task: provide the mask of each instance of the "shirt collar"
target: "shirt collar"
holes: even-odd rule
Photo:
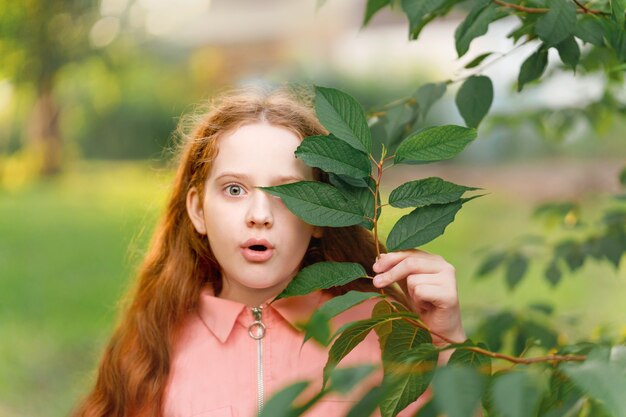
[[[227,340],[234,327],[236,321],[243,311],[248,308],[245,304],[213,296],[215,295],[211,288],[204,288],[201,293],[199,303],[199,314],[202,321],[215,335],[223,344]],[[277,300],[268,305],[264,303],[265,308],[273,309],[277,312],[291,325],[296,329],[300,329],[302,324],[309,320],[314,311],[325,301],[331,297],[319,291],[316,291],[306,295],[286,298]]]

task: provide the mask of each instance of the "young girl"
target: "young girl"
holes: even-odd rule
[[[312,390],[320,388],[322,371],[327,358],[327,349],[309,341],[302,346],[303,334],[295,328],[327,300],[352,289],[374,291],[387,286],[386,293],[409,302],[434,333],[459,342],[465,339],[460,317],[454,268],[439,256],[416,250],[384,254],[377,260],[372,233],[358,226],[338,228],[313,227],[294,216],[279,199],[256,188],[304,180],[327,181],[327,175],[295,158],[294,152],[304,136],[328,134],[311,109],[286,91],[279,91],[268,94],[249,92],[227,94],[215,102],[207,114],[199,118],[183,144],[172,193],[142,267],[129,304],[103,355],[95,385],[74,415],[88,417],[134,416],[193,417],[253,417],[271,394],[297,380],[313,380]],[[358,261],[375,280],[363,278],[342,287],[315,292],[306,296],[282,299],[270,304],[302,267],[321,261]],[[341,366],[380,361],[380,352],[374,332],[342,361]],[[349,411],[354,399],[334,396],[313,407],[307,416],[339,416]],[[335,329],[346,322],[368,318],[374,302],[366,302],[339,315],[332,324]],[[395,289],[392,283],[399,283],[405,294]]]

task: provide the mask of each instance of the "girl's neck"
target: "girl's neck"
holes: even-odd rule
[[[226,281],[218,297],[221,298],[226,299],[244,304],[249,307],[257,307],[274,298],[284,289],[282,288],[278,289],[274,288],[258,289],[243,291],[237,288],[226,284]]]

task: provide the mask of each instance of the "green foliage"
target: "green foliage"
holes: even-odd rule
[[[442,98],[446,91],[446,83],[428,83],[419,87],[415,93],[414,97],[417,103],[420,114],[422,118],[425,118],[433,104],[441,98]]]
[[[580,59],[580,49],[577,42],[573,36],[570,36],[565,39],[557,44],[556,47],[562,62],[573,69],[575,69]]]
[[[366,154],[356,150],[345,142],[336,138],[332,136],[314,136],[305,138],[295,152],[296,157],[302,160],[309,166],[319,168],[329,173],[346,176],[357,179],[369,177],[371,169],[370,162]]]
[[[409,20],[409,35],[411,39],[417,39],[423,27],[435,18],[435,17],[443,15],[449,11],[454,2],[450,0],[427,0],[423,1],[403,0],[401,2],[403,10]]]
[[[447,366],[437,370],[433,382],[434,400],[437,408],[447,416],[452,417],[470,417],[475,416],[475,412],[480,404],[482,396],[486,387],[486,377],[474,368],[462,366]]]
[[[378,11],[391,3],[391,0],[367,0],[366,10],[364,19],[363,26],[366,26],[371,19]]]
[[[548,12],[540,16],[537,20],[535,30],[538,37],[548,46],[555,46],[569,37],[574,31],[576,24],[576,7],[573,2],[566,0],[547,0],[549,8]]]
[[[533,367],[532,363],[584,361],[580,348],[559,346],[558,334],[550,324],[551,309],[540,304],[522,312],[505,311],[488,316],[476,332],[486,343],[467,341],[438,348],[432,344],[432,337],[418,315],[382,294],[351,291],[328,302],[315,312],[306,326],[305,342],[312,338],[323,344],[332,343],[324,370],[324,387],[320,393],[295,410],[303,410],[331,390],[342,391],[350,382],[332,382],[341,361],[374,330],[378,336],[383,368],[383,382],[379,388],[369,391],[348,414],[371,413],[377,403],[383,417],[393,417],[419,398],[432,383],[434,397],[418,415],[469,417],[482,405],[488,416],[507,417],[562,416],[580,409],[584,397],[592,410],[608,410],[609,415],[621,417],[623,403],[616,394],[622,387],[624,359],[611,375],[615,390],[600,388],[593,381],[608,370],[608,365],[592,358],[580,365],[561,365],[548,368]],[[421,100],[403,102],[389,107],[383,112],[388,148],[383,144],[378,161],[369,148],[376,124],[364,131],[364,113],[354,98],[338,90],[317,87],[316,108],[327,116],[319,118],[332,135],[306,138],[296,153],[304,162],[328,172],[330,183],[302,182],[263,189],[281,198],[293,213],[311,224],[341,224],[335,217],[373,229],[377,241],[377,224],[382,211],[380,187],[383,172],[397,163],[425,163],[449,159],[461,152],[476,136],[475,129],[458,126],[437,126],[406,133],[405,127],[418,119],[442,93],[443,88],[433,84],[421,90]],[[401,217],[390,230],[386,244],[388,251],[398,251],[420,246],[441,235],[464,203],[476,197],[463,197],[464,193],[478,190],[432,177],[405,182],[390,193],[387,205],[414,210]],[[361,265],[326,262],[304,268],[279,297],[297,296],[320,289],[343,285],[366,275]],[[517,248],[490,254],[477,272],[482,277],[503,267],[508,288],[514,290],[528,271],[530,260],[524,250]],[[582,267],[586,251],[598,257],[607,256],[598,243],[585,245],[570,239],[558,244],[545,277],[554,284],[560,280],[562,262],[572,271]],[[490,106],[482,97],[492,82],[484,76],[470,77],[457,96],[457,102],[468,125],[477,127]],[[371,317],[345,325],[331,338],[328,322],[336,315],[366,300],[379,297],[384,298],[374,307]],[[536,215],[566,217],[570,225],[578,219],[577,206],[567,203],[540,206]],[[626,210],[614,210],[603,218],[612,239],[626,237]],[[491,357],[526,365],[493,374]],[[555,43],[566,63],[576,66],[575,54],[567,44]],[[540,76],[543,70],[533,73],[527,62],[522,69],[520,86]],[[446,367],[437,368],[439,352],[455,348]],[[546,356],[534,359],[522,357],[529,351],[544,351]],[[355,371],[339,381],[355,381],[363,371]],[[544,44],[539,51],[547,61],[547,48]],[[549,19],[563,20],[567,10]],[[404,137],[390,142],[388,138],[402,133]],[[553,42],[557,32],[544,35]],[[321,189],[327,198],[319,197]]]
[[[464,193],[468,191],[477,190],[478,188],[462,186],[441,179],[436,177],[431,177],[419,180],[410,181],[399,186],[391,192],[388,199],[391,206],[399,208],[416,207],[422,207],[434,204],[442,204],[451,203],[459,200]]]
[[[343,327],[337,332],[339,335],[335,340],[330,349],[327,363],[324,368],[324,386],[335,368],[347,354],[351,352],[373,329],[386,321],[396,319],[395,315],[389,314],[358,321],[349,324]]]
[[[439,126],[422,129],[414,133],[403,141],[396,151],[396,155],[394,159],[394,163],[421,163],[432,162],[450,159],[457,155],[471,142],[476,138],[476,130],[453,125]]]
[[[518,92],[522,90],[525,84],[540,78],[545,70],[548,62],[548,50],[543,44],[539,49],[528,57],[521,66],[518,78]]]
[[[461,209],[463,202],[459,200],[451,203],[443,204],[434,204],[423,207],[418,207],[410,213],[402,217],[393,227],[388,236],[386,244],[389,251],[397,251],[417,247],[429,242],[442,234],[447,226],[454,221],[457,212]]]
[[[322,124],[334,135],[356,149],[365,153],[370,152],[371,146],[371,136],[364,112],[359,103],[352,97],[338,90],[330,88],[316,87],[316,92],[315,107],[317,115]]]
[[[581,364],[568,364],[562,366],[564,372],[578,388],[596,400],[608,411],[610,415],[618,416],[622,416],[626,415],[626,398],[623,393],[626,392],[626,373],[623,371],[626,364],[626,346],[615,346],[610,352],[608,357],[604,357],[597,351],[590,353],[588,360]]]
[[[360,264],[344,262],[319,262],[301,269],[288,285],[276,298],[277,299],[293,296],[305,295],[315,290],[326,289],[335,286],[344,285],[357,279],[367,275],[364,269]]]
[[[468,127],[477,128],[482,120],[488,112],[493,100],[493,85],[490,78],[485,76],[472,76],[465,81],[458,92],[455,100],[458,108],[465,122]]]
[[[306,181],[270,187],[258,187],[275,196],[280,197],[286,206],[305,221],[313,225],[338,227],[358,224],[364,220],[364,214],[356,201],[348,197],[333,186],[319,182]]]
[[[541,388],[541,384],[536,376],[528,372],[522,371],[501,372],[495,376],[490,387],[490,393],[494,411],[503,417],[531,417],[535,416],[543,393]]]
[[[501,12],[496,4],[488,0],[483,0],[478,2],[468,14],[465,19],[457,28],[455,34],[456,49],[459,57],[462,57],[468,50],[472,40],[487,33],[488,27],[490,23],[506,15]]]
[[[292,404],[300,394],[302,394],[309,384],[307,381],[302,381],[288,386],[285,388],[275,393],[269,401],[265,404],[258,417],[295,417],[301,415],[302,410],[299,408],[292,407]]]
[[[381,294],[369,292],[350,291],[343,295],[335,297],[328,301],[314,312],[306,326],[306,331],[303,343],[312,338],[324,345],[328,345],[330,337],[330,330],[329,323],[332,318],[354,306],[361,303],[366,300],[382,296]]]
[[[391,363],[387,367],[383,383],[391,386],[390,392],[383,400],[380,404],[381,413],[383,417],[390,417],[396,415],[410,404],[418,399],[427,389],[433,377],[436,368],[438,355],[438,350],[431,344],[424,343],[401,354]]]
[[[545,261],[527,256],[525,248],[516,248],[505,251],[495,250],[488,254],[479,267],[476,274],[479,277],[484,277],[503,267],[507,284],[512,289],[516,287],[527,274],[531,263],[543,263],[544,277],[550,285],[555,286],[560,283],[565,272],[573,273],[580,270],[588,261],[607,262],[615,268],[619,268],[623,255],[626,251],[626,212],[620,200],[615,198],[619,205],[614,208],[607,209],[601,219],[594,222],[581,220],[579,204],[571,202],[550,203],[539,206],[535,210],[535,216],[546,219],[548,226],[559,224],[567,234],[553,242],[541,242],[549,254],[549,260]],[[580,233],[582,228],[589,230],[584,233]]]

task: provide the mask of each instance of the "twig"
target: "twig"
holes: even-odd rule
[[[576,361],[580,362],[586,360],[586,356],[582,355],[550,355],[528,358],[523,358],[490,351],[479,347],[471,346],[462,347],[459,348],[478,353],[490,357],[504,360],[518,364],[526,364],[558,361],[562,362],[567,361]],[[414,325],[425,330],[449,344],[449,345],[463,343],[461,342],[456,342],[436,333],[431,331],[428,327],[421,323],[409,318],[404,318],[405,320]]]
[[[383,171],[383,165],[386,154],[386,150],[384,146],[383,147],[382,154],[380,162],[376,163],[377,171],[377,177],[375,182],[374,201],[374,237],[376,249],[376,259],[380,258],[380,245],[378,237],[378,221],[377,217],[378,211],[380,207],[378,203],[380,190],[380,184]]]
[[[537,8],[527,7],[516,4],[510,3],[500,0],[492,0],[497,4],[503,7],[512,8],[512,9],[531,14],[543,14],[547,13],[551,9],[547,8]],[[576,9],[577,13],[589,14],[608,15],[608,13],[599,10],[591,9],[587,8],[576,0],[573,1],[580,7]]]

